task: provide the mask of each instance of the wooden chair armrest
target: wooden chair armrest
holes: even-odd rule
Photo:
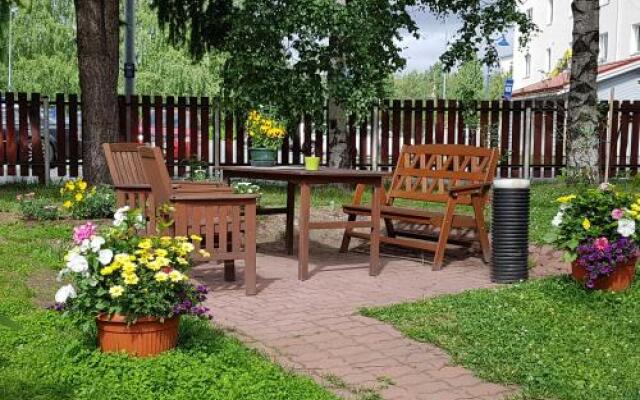
[[[448,190],[450,196],[455,197],[462,194],[478,194],[483,193],[489,190],[492,184],[488,183],[480,183],[478,184],[474,184],[462,185],[450,188]]]
[[[173,201],[222,201],[239,200],[243,202],[248,200],[252,200],[255,202],[259,196],[258,194],[237,194],[226,192],[194,192],[188,193],[186,192],[174,193],[169,199]]]
[[[231,192],[234,190],[232,188],[226,185],[222,184],[194,182],[181,182],[173,181],[172,186],[173,190],[181,192],[191,192],[195,193],[208,192]]]

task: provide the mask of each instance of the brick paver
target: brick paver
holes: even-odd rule
[[[194,278],[209,285],[212,291],[206,304],[213,310],[215,322],[237,334],[241,339],[265,352],[285,367],[309,374],[319,381],[329,381],[329,377],[337,377],[353,392],[372,387],[385,399],[427,399],[431,400],[464,399],[499,399],[513,393],[517,389],[484,382],[462,367],[453,365],[449,356],[436,346],[410,340],[390,326],[358,314],[360,307],[382,305],[490,286],[488,267],[475,257],[449,263],[443,270],[434,272],[429,265],[406,259],[382,257],[383,269],[378,277],[369,277],[366,255],[353,252],[342,254],[324,244],[313,242],[310,247],[311,278],[303,283],[297,280],[297,262],[294,257],[284,256],[278,244],[260,244],[258,259],[258,296],[246,297],[242,286],[242,266],[238,267],[239,282],[223,283],[221,268],[204,265],[194,270]],[[337,393],[345,394],[339,387]]]

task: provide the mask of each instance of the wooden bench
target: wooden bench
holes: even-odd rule
[[[381,216],[384,220],[387,234],[380,237],[381,242],[419,250],[435,252],[433,270],[441,270],[447,243],[465,237],[450,237],[453,228],[460,231],[475,231],[474,239],[480,242],[485,262],[490,260],[490,247],[484,219],[484,208],[494,176],[499,156],[498,150],[464,145],[449,145],[430,144],[426,145],[404,145],[400,154],[397,165],[391,178],[391,183],[381,207]],[[361,204],[364,187],[358,186],[355,193],[353,203],[343,206],[343,210],[348,216],[348,221],[355,221],[358,216],[370,216],[371,208]],[[356,231],[352,228],[345,229],[341,251],[347,252],[351,237],[368,239],[370,234]],[[472,206],[474,216],[457,214],[455,208],[460,205]],[[419,203],[417,208],[393,205],[395,201],[401,199]],[[442,212],[424,208],[425,203],[439,203],[445,205]],[[398,229],[397,223],[423,228],[422,232]],[[437,242],[427,241],[428,238],[436,238]]]

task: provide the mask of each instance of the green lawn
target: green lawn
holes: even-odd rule
[[[419,341],[429,342],[443,348],[452,355],[456,362],[476,372],[480,377],[494,382],[520,385],[523,389],[523,398],[575,400],[625,400],[640,399],[640,354],[637,349],[640,338],[640,283],[636,282],[633,288],[622,294],[588,292],[567,277],[540,280],[496,290],[478,290],[411,303],[363,310],[363,314],[390,323],[409,337]]]
[[[69,321],[34,304],[51,298],[51,278],[60,264],[72,227],[64,222],[25,223],[8,214],[0,214],[0,315],[9,316],[20,325],[14,331],[0,326],[0,399],[15,400],[68,400],[163,399],[179,400],[208,399],[333,399],[337,398],[309,379],[284,370],[256,352],[249,349],[236,340],[212,328],[205,322],[185,319],[182,325],[179,348],[153,359],[135,359],[120,355],[105,355],[96,350],[93,334],[83,334]],[[12,200],[17,192],[31,191],[33,187],[12,186],[0,188],[0,211],[15,211],[16,207]],[[54,196],[57,190],[37,187],[39,193]]]

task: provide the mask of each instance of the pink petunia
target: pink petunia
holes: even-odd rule
[[[598,250],[605,250],[606,248],[609,244],[608,239],[605,237],[601,237],[594,240],[594,247]]]
[[[86,224],[75,227],[73,233],[73,239],[76,244],[81,244],[85,239],[89,239],[97,232],[97,227],[90,222],[87,222]]]
[[[614,220],[618,220],[622,218],[624,214],[624,211],[618,208],[617,208],[613,210],[612,209],[611,216]]]

